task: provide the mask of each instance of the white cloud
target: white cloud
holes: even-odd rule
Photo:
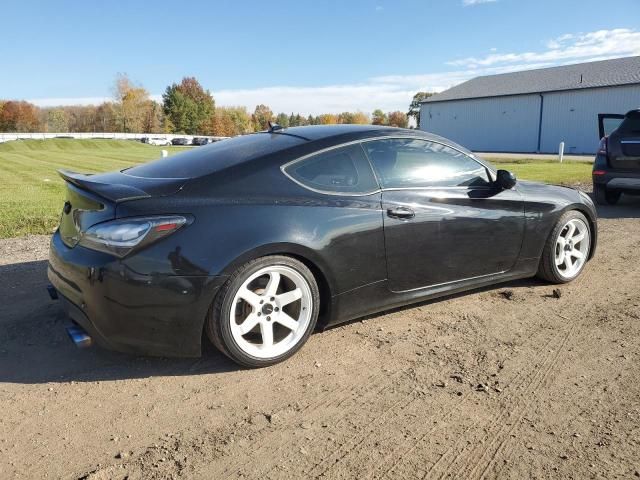
[[[473,6],[481,4],[492,3],[496,2],[498,0],[463,0],[463,5],[466,6]]]
[[[629,29],[614,29],[576,34],[566,34],[551,40],[547,44],[547,50],[539,52],[509,53],[501,54],[494,53],[481,57],[470,57],[449,62],[448,65],[476,68],[510,64],[547,62],[554,63],[570,63],[625,56],[640,55],[640,32]]]
[[[338,113],[345,111],[357,111],[370,112],[377,108],[387,111],[400,110],[405,112],[414,93],[418,91],[439,92],[476,76],[547,67],[556,65],[634,55],[640,55],[640,32],[627,29],[616,29],[577,34],[566,34],[547,42],[547,51],[519,53],[491,53],[483,57],[452,61],[448,64],[457,67],[445,72],[416,75],[388,75],[364,79],[361,83],[312,86],[303,87],[291,85],[246,89],[231,89],[217,90],[208,86],[213,92],[217,106],[245,106],[251,111],[260,103],[267,104],[276,112],[294,112],[303,114]],[[61,98],[29,100],[40,106],[94,104],[110,99],[105,97],[65,99]],[[161,100],[161,95],[151,95],[154,100]]]

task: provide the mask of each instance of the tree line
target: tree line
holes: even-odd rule
[[[304,116],[297,113],[274,113],[269,106],[263,104],[257,105],[252,113],[242,106],[228,107],[216,106],[214,98],[210,91],[203,88],[195,77],[184,77],[180,83],[174,83],[168,86],[162,96],[162,102],[157,102],[150,98],[149,92],[141,85],[135,83],[125,74],[118,74],[113,85],[113,100],[104,102],[99,105],[40,107],[28,102],[17,100],[0,100],[0,132],[49,132],[56,133],[101,132],[163,133],[197,135],[233,136],[267,129],[270,121],[285,127],[331,124],[367,124],[386,125],[407,128],[410,116],[419,122],[420,101],[432,94],[420,91],[415,95],[407,113],[399,111],[385,112],[379,109],[374,110],[371,116],[362,112],[345,112],[338,114],[329,113]]]

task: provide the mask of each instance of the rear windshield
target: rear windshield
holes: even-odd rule
[[[625,118],[617,129],[618,133],[625,133],[640,134],[640,111],[635,111],[633,112],[629,112],[625,117]]]
[[[297,137],[280,134],[257,133],[223,140],[206,146],[197,147],[191,150],[127,169],[124,173],[134,176],[152,178],[193,178],[203,176],[228,167],[298,145],[305,141]]]

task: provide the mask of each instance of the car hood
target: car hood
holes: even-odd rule
[[[549,184],[526,180],[518,180],[516,189],[524,194],[531,194],[540,195],[549,194],[549,195],[565,197],[569,200],[575,201],[580,198],[579,190],[575,188],[563,185],[555,184]]]

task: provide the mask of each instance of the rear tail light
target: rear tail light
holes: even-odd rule
[[[121,258],[125,256],[135,249],[141,248],[157,241],[175,232],[188,222],[187,218],[182,216],[153,216],[151,217],[138,217],[114,220],[94,225],[82,233],[79,243],[84,247],[112,254]]]
[[[600,141],[598,149],[597,154],[601,154],[606,156],[608,153],[608,137],[604,136]]]
[[[594,163],[592,174],[594,176],[599,176],[607,174],[608,162],[608,137],[604,136],[600,141],[596,157]]]

